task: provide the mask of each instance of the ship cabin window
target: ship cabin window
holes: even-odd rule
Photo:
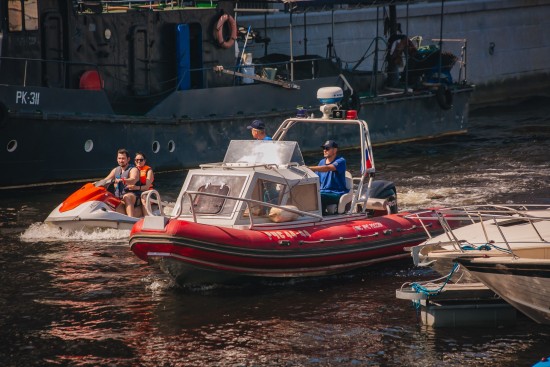
[[[223,207],[226,198],[222,198],[213,196],[203,195],[195,195],[193,202],[193,206],[195,213],[200,214],[216,214],[220,213]],[[207,193],[225,196],[229,194],[229,187],[226,185],[217,185],[207,184],[200,187],[197,191],[203,193]]]
[[[29,31],[38,29],[38,15],[37,0],[8,0],[8,9],[9,31],[13,32],[26,30]]]
[[[318,194],[318,188],[317,184],[313,183],[313,184],[298,185],[291,188],[289,198],[287,202],[288,205],[294,205],[299,209],[303,211],[316,211],[319,209]]]

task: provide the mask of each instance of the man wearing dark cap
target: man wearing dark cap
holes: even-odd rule
[[[272,138],[266,134],[264,121],[259,120],[254,120],[248,127],[247,125],[247,129],[251,130],[252,135],[254,139],[259,140],[272,140]]]
[[[324,158],[319,162],[318,166],[310,166],[309,168],[316,173],[320,178],[320,190],[323,214],[325,214],[327,206],[331,204],[338,204],[341,196],[349,191],[346,187],[345,177],[346,167],[346,160],[342,157],[337,157],[338,145],[334,140],[328,140],[322,145]]]

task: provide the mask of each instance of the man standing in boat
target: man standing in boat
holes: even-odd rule
[[[338,144],[333,140],[328,140],[322,145],[324,158],[320,160],[318,166],[310,166],[309,168],[316,173],[320,178],[320,188],[322,208],[322,213],[326,215],[326,210],[328,205],[334,204],[338,205],[340,197],[349,191],[346,187],[345,177],[346,167],[346,160],[342,157],[337,156],[338,150]]]
[[[118,166],[113,169],[103,181],[114,183],[116,197],[122,200],[121,204],[116,209],[117,212],[133,217],[135,217],[135,205],[137,198],[135,194],[131,192],[128,188],[129,185],[134,185],[139,179],[139,170],[134,165],[130,164],[130,153],[125,149],[119,149],[117,152],[117,160]]]
[[[254,120],[248,127],[247,125],[247,129],[251,130],[251,133],[254,139],[259,140],[272,140],[272,138],[266,134],[264,121],[259,120]]]

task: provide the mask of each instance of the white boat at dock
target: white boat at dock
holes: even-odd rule
[[[550,205],[531,205],[521,204],[491,205],[480,205],[444,208],[436,211],[443,226],[447,228],[443,234],[430,238],[423,243],[410,248],[412,258],[415,265],[431,268],[443,276],[450,272],[457,257],[470,258],[482,256],[508,256],[511,252],[519,249],[536,247],[550,242]],[[454,279],[461,277],[461,281],[476,281],[463,269],[459,269]],[[452,228],[448,223],[458,221],[470,221],[469,225]]]
[[[470,274],[476,278],[517,309],[538,323],[550,325],[550,242],[542,246],[531,248],[523,248],[514,250],[507,256],[485,256],[470,258],[457,257],[456,261],[468,270]]]
[[[479,317],[481,304],[491,300],[491,296],[480,299],[466,299],[472,285],[480,282],[511,305],[538,323],[550,324],[550,205],[507,205],[483,205],[436,210],[440,223],[445,230],[443,234],[429,239],[422,244],[410,248],[415,265],[430,267],[443,276],[438,280],[420,283],[408,283],[395,293],[398,298],[423,302],[423,314],[444,313],[444,306],[435,304],[446,297],[439,297],[450,285],[458,295],[456,301],[461,302],[467,313],[461,315],[461,324],[467,324],[472,318]],[[500,317],[508,314],[500,306],[491,304],[489,313],[482,317]],[[470,220],[472,224],[453,229],[448,225],[456,220]],[[428,213],[419,213],[420,219]],[[430,218],[435,214],[432,210]],[[452,317],[458,317],[454,312]],[[431,300],[432,306],[427,305]]]

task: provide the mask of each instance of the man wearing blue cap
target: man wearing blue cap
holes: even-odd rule
[[[266,134],[265,129],[265,125],[263,121],[259,120],[254,120],[248,127],[247,125],[247,129],[251,130],[252,135],[254,139],[259,140],[272,140],[272,138]]]
[[[309,168],[316,173],[320,178],[320,188],[322,208],[323,215],[325,214],[327,206],[331,204],[338,204],[341,196],[349,191],[346,187],[345,177],[346,167],[346,160],[342,157],[337,157],[338,145],[334,140],[328,140],[322,145],[324,158],[319,162],[318,166],[310,166]]]

